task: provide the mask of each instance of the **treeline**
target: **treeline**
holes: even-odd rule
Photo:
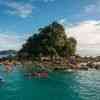
[[[34,59],[44,57],[50,57],[52,59],[54,57],[68,57],[75,54],[77,42],[73,37],[68,38],[65,32],[64,26],[56,22],[51,23],[53,24],[49,24],[49,25],[39,29],[38,32],[33,34],[33,36],[29,37],[25,44],[23,44],[22,48],[18,53],[18,57],[21,59],[25,59],[29,60],[30,59]]]

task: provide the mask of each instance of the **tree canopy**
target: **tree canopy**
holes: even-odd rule
[[[33,36],[29,37],[26,42],[25,45],[24,43],[22,48],[18,53],[18,54],[20,57],[24,57],[24,56],[28,58],[31,57],[31,58],[43,56],[55,57],[57,56],[61,57],[65,57],[70,56],[75,54],[77,41],[72,37],[68,38],[65,32],[65,30],[63,26],[63,25],[60,24],[56,22],[51,23],[53,24],[49,24],[49,25],[39,29],[38,32],[39,33],[34,33]]]

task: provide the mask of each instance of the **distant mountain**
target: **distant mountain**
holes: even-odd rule
[[[0,58],[10,56],[15,56],[17,52],[18,51],[12,50],[2,50],[4,51],[0,51]]]

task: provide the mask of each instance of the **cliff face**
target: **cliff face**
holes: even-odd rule
[[[24,43],[22,49],[18,52],[18,56],[21,60],[21,58],[24,59],[22,58],[27,59],[28,59],[32,58],[30,59],[36,58],[34,59],[38,58],[46,56],[46,57],[50,57],[52,59],[54,57],[65,57],[70,56],[75,54],[77,41],[74,38],[70,37],[72,38],[67,38],[67,35],[65,34],[65,30],[63,26],[60,24],[56,22],[53,22],[53,23],[49,25],[44,27],[45,28],[40,28],[38,31],[38,33],[32,34],[34,35],[29,38],[28,39],[25,44]]]

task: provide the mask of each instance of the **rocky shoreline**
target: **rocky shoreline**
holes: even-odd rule
[[[100,62],[88,63],[80,62],[82,63],[77,63],[77,65],[73,65],[66,63],[60,64],[62,63],[56,64],[58,63],[49,62],[45,62],[33,61],[35,62],[29,61],[27,61],[23,63],[24,66],[28,66],[29,69],[29,65],[31,68],[31,66],[40,67],[42,69],[46,69],[47,70],[48,69],[52,71],[63,71],[76,70],[82,70],[87,71],[92,69],[95,70],[100,70]]]
[[[32,69],[33,66],[38,67],[42,69],[54,71],[61,71],[59,70],[63,71],[66,71],[71,69],[72,70],[88,70],[92,69],[99,70],[100,68],[100,60],[95,58],[89,58],[85,59],[87,58],[84,58],[80,57],[82,58],[76,57],[75,58],[76,63],[75,64],[71,64],[68,59],[63,58],[58,60],[57,59],[52,61],[49,59],[35,60],[19,60],[15,59],[3,58],[0,59],[0,64],[4,64],[15,65],[23,65],[23,66],[28,68],[26,69]]]

